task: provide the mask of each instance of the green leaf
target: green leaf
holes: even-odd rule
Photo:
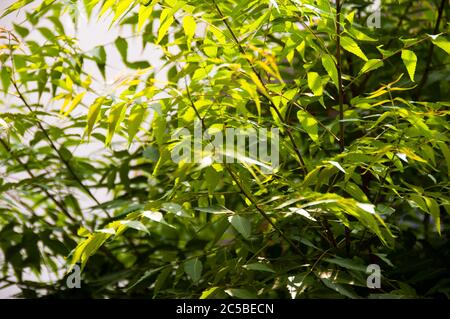
[[[159,291],[164,287],[167,280],[167,279],[172,272],[173,271],[171,267],[169,267],[164,269],[163,269],[159,275],[158,276],[155,282],[153,294],[153,297],[156,297]]]
[[[213,297],[220,288],[221,287],[212,287],[203,291],[199,299],[208,299],[209,297]]]
[[[234,297],[240,299],[257,299],[257,295],[253,292],[247,289],[235,288],[231,288],[233,289],[229,289],[225,290],[226,293],[232,297]]]
[[[340,284],[334,283],[334,282],[327,278],[321,278],[321,281],[329,288],[337,292],[342,295],[352,299],[357,299],[358,297],[354,292],[348,289],[342,285]]]
[[[364,65],[360,71],[359,74],[364,74],[377,69],[383,66],[384,64],[382,60],[380,59],[369,59]]]
[[[26,5],[34,1],[32,0],[19,0],[21,1],[16,1],[7,8],[0,17],[1,18],[2,18],[11,13],[15,11],[20,9]]]
[[[365,61],[368,61],[368,58],[366,56],[355,41],[352,38],[344,36],[342,37],[341,38],[341,44],[344,49],[349,52],[354,54],[359,57]]]
[[[117,49],[118,50],[124,64],[128,67],[132,69],[144,69],[150,67],[150,66],[149,62],[145,61],[141,61],[131,62],[128,61],[128,44],[127,40],[121,37],[118,37],[115,42],[115,45]]]
[[[348,269],[362,272],[366,273],[366,268],[367,267],[362,264],[358,263],[354,260],[347,258],[343,258],[336,256],[332,258],[323,259],[327,262],[338,265],[344,268]]]
[[[401,57],[410,77],[411,81],[414,82],[414,78],[417,62],[417,58],[416,54],[412,51],[408,50],[402,50]]]
[[[8,67],[4,66],[2,66],[0,76],[1,76],[2,90],[3,90],[5,95],[6,95],[11,84],[10,77],[10,70]]]
[[[341,164],[335,161],[327,161],[335,167],[337,168],[345,174],[346,174],[346,172],[344,168],[340,165]]]
[[[316,97],[317,96],[322,96],[323,94],[323,88],[321,79],[318,73],[314,72],[308,72],[307,76],[308,84],[309,87]]]
[[[122,37],[118,37],[115,41],[115,45],[122,59],[125,64],[127,63],[127,57],[128,45],[127,41],[123,38]]]
[[[189,49],[190,49],[191,43],[195,33],[196,27],[196,22],[194,18],[192,16],[188,15],[184,17],[182,23],[185,34],[187,38],[187,44]]]
[[[244,238],[248,239],[251,235],[251,225],[250,221],[246,218],[238,215],[233,215],[228,218],[228,220],[231,224]]]
[[[133,220],[124,220],[120,221],[121,224],[133,229],[140,231],[147,232],[145,233],[149,234],[148,228],[144,226],[141,222]]]
[[[77,94],[73,100],[72,101],[68,109],[65,111],[64,116],[66,116],[70,114],[80,103],[82,99],[86,93],[87,92],[83,92],[78,94]]]
[[[346,182],[345,184],[345,188],[344,190],[348,193],[354,198],[358,201],[363,202],[367,202],[369,201],[367,196],[366,195],[361,189],[359,186],[354,183],[350,182]]]
[[[308,112],[303,110],[299,110],[297,113],[297,116],[303,128],[311,138],[314,142],[318,143],[319,139],[318,132],[318,123],[316,119]]]
[[[115,22],[130,6],[135,0],[120,0],[115,10],[115,15],[113,19],[112,18],[112,22]]]
[[[193,217],[185,211],[181,205],[174,203],[164,203],[161,205],[161,209],[167,212],[175,215],[179,217],[189,217],[187,218]]]
[[[172,13],[172,9],[168,8],[164,9],[163,9],[160,15],[160,26],[158,32],[158,36],[155,44],[159,44],[160,42],[164,37],[167,33],[170,27],[174,20]]]
[[[121,121],[122,121],[125,114],[126,108],[126,104],[122,102],[112,106],[110,113],[108,117],[108,130],[106,139],[105,143],[106,145],[110,145],[113,136],[115,132],[120,125]]]
[[[131,111],[131,112],[128,119],[128,141],[131,145],[132,140],[139,130],[141,125],[143,122],[145,118],[146,110],[143,105],[136,105]]]
[[[259,271],[270,272],[275,273],[275,272],[272,268],[265,264],[259,263],[251,263],[253,264],[248,264],[243,266],[245,269],[250,270]]]
[[[89,138],[93,129],[94,126],[97,122],[99,118],[101,107],[105,99],[104,97],[100,97],[99,99],[98,97],[90,107],[88,112],[87,119],[86,134]]]
[[[440,208],[438,204],[435,199],[427,197],[424,197],[425,201],[429,210],[430,215],[432,216],[435,223],[437,232],[441,235],[441,231],[440,214]]]
[[[325,54],[322,58],[321,60],[324,67],[333,82],[337,89],[338,87],[339,89],[339,84],[338,73],[334,58],[334,57],[328,54]]]
[[[200,280],[203,269],[203,267],[202,263],[198,257],[185,261],[184,266],[184,270],[185,272],[194,283],[196,283]]]
[[[138,32],[140,32],[145,23],[151,15],[153,10],[154,5],[159,1],[157,0],[152,0],[150,4],[147,5],[141,4],[138,12]]]
[[[104,46],[98,46],[91,51],[91,52],[93,60],[95,61],[104,79],[106,78],[105,67],[106,69],[107,55]]]
[[[450,54],[450,41],[449,41],[442,36],[440,36],[435,39],[432,40],[433,43],[440,48],[445,51],[449,54]]]

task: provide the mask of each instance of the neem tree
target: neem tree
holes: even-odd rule
[[[448,109],[450,50],[447,1],[386,0],[375,14],[372,1],[285,0],[193,1],[166,0],[44,1],[20,0],[11,5],[2,16],[26,12],[26,20],[0,32],[1,83],[4,96],[0,118],[0,244],[3,268],[2,287],[17,284],[22,296],[147,297],[223,298],[414,297],[450,296],[449,186],[450,164]],[[280,129],[279,167],[270,173],[261,169],[265,164],[255,161],[189,163],[172,161],[171,152],[184,138],[172,138],[181,127],[193,131],[195,121],[208,130],[223,131],[227,128]],[[129,39],[122,37],[86,53],[79,49],[75,38],[67,35],[60,17],[69,15],[76,22],[81,12],[91,19],[103,19],[116,26],[127,26],[144,45],[163,52],[164,69],[157,75],[151,60],[131,61]],[[130,74],[115,81],[111,91],[106,94],[96,88],[107,79],[108,53],[117,50]],[[378,263],[382,272],[382,287],[373,291],[366,286],[366,266]],[[81,289],[68,289],[65,277],[77,263],[83,268]],[[91,158],[83,150],[100,141],[102,148]]]

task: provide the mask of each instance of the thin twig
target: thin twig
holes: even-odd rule
[[[343,105],[344,93],[342,81],[342,70],[341,47],[341,27],[340,23],[341,11],[341,4],[340,0],[336,0],[336,56],[337,63],[338,81],[339,107],[339,139],[340,153],[344,152],[345,145],[344,136],[344,109]],[[347,255],[349,254],[350,250],[351,241],[350,236],[350,232],[349,228],[345,226],[344,230],[345,236],[345,243]]]
[[[260,74],[248,58],[245,51],[236,35],[229,24],[226,18],[217,4],[215,0],[212,1],[219,15],[223,21],[226,27],[232,36],[233,39],[236,43],[240,52],[245,58],[249,64],[252,70],[258,78],[259,81],[266,91],[269,92]],[[307,167],[293,136],[288,127],[286,132],[293,147],[302,169],[305,175],[307,175],[308,171]],[[264,94],[262,95],[266,96],[269,102],[270,106],[276,112],[277,116],[282,123],[287,126],[287,122],[285,118],[284,118],[279,110],[272,100]]]
[[[284,233],[270,218],[265,211],[264,211],[253,197],[253,196],[248,193],[237,178],[232,171],[232,170],[229,165],[230,164],[226,164],[224,165],[228,172],[245,197],[254,205],[257,210],[261,215],[275,230],[298,254],[304,257],[305,257],[303,253],[292,241],[292,240],[287,237]]]
[[[415,96],[417,101],[420,97],[420,95],[423,88],[428,79],[429,72],[430,72],[433,55],[434,49],[434,44],[430,42],[430,45],[426,63],[426,66],[422,75],[422,77],[418,85],[417,90]],[[448,1],[449,0],[441,0],[441,2],[438,11],[438,15],[435,26],[433,32],[434,36],[435,35],[439,32],[439,28],[441,21],[442,16],[444,11],[445,5]]]
[[[61,211],[64,215],[68,217],[71,221],[75,222],[77,221],[69,212],[62,203],[61,203],[50,193],[49,193],[47,189],[42,186],[38,184],[35,185],[40,189],[40,190],[44,192],[47,197],[50,198]],[[22,166],[24,167],[28,174],[31,178],[35,179],[36,177],[29,167],[27,163],[23,162],[20,158],[14,155],[11,149],[7,143],[2,139],[0,137],[0,143],[11,156],[14,159]]]

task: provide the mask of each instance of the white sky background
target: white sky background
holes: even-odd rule
[[[163,52],[156,47],[148,45],[143,51],[141,37],[130,37],[133,33],[130,26],[120,28],[116,25],[109,28],[110,24],[110,17],[106,16],[97,22],[95,11],[93,14],[94,19],[88,21],[84,13],[80,12],[80,18],[76,27],[68,15],[61,17],[61,21],[65,28],[67,34],[75,37],[79,42],[79,47],[84,51],[88,51],[99,45],[106,45],[107,60],[106,73],[106,78],[109,83],[105,83],[95,63],[91,61],[85,61],[85,67],[99,82],[93,81],[92,87],[99,92],[104,92],[109,90],[109,86],[114,80],[130,71],[122,62],[121,58],[115,47],[114,42],[119,35],[127,39],[128,43],[128,61],[146,60],[151,64],[154,70],[156,80],[162,81],[166,81],[166,74],[165,70],[160,71],[164,63],[161,59]],[[25,19],[24,10],[8,15],[0,20],[0,26],[10,30],[13,28],[12,23],[20,24],[25,21],[24,27],[28,25]],[[104,153],[104,146],[99,143],[92,143],[77,148],[75,154],[79,156],[92,156]],[[19,291],[16,287],[12,286],[5,289],[0,289],[0,298],[8,298]],[[0,0],[0,16],[9,5],[17,1],[13,0]],[[4,111],[8,108],[8,104],[16,101],[11,97],[1,99],[6,103],[0,103],[0,112]],[[75,116],[81,114],[87,114],[87,109],[79,106],[72,112]],[[32,38],[38,40],[43,40],[38,31],[34,31],[26,38]],[[101,201],[107,198],[107,194],[98,189],[95,194]],[[91,204],[88,198],[80,203],[83,207]],[[118,143],[120,148],[124,148],[123,140],[116,139],[116,143]],[[44,272],[41,277],[41,280],[49,280],[48,275]],[[26,7],[29,12],[36,4],[32,4]],[[0,253],[0,268],[1,266],[3,257]],[[64,119],[60,118],[61,124],[64,125]],[[95,98],[86,96],[87,100]],[[23,276],[26,280],[27,275]],[[57,107],[57,104],[52,107]],[[52,27],[49,23],[48,26]]]

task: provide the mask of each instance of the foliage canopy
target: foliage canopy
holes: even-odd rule
[[[366,26],[367,19],[374,13],[371,1],[281,0],[198,1],[194,0],[34,0],[15,1],[1,16],[23,13],[27,19],[0,30],[1,93],[0,134],[0,247],[2,254],[2,287],[16,283],[24,297],[52,296],[190,298],[375,298],[450,297],[449,183],[450,161],[448,112],[450,47],[448,1],[383,0],[379,28]],[[183,140],[172,137],[181,127],[192,131],[199,120],[209,130],[246,127],[280,129],[280,167],[268,173],[262,169],[264,163],[241,160],[235,163],[173,163],[170,153]],[[105,20],[111,27],[132,29],[132,37],[117,36],[114,41],[84,52],[62,21],[68,15],[76,25],[82,17]],[[156,68],[154,58],[131,59],[131,37],[161,54],[162,67]],[[366,288],[366,266],[375,263],[382,267],[382,289],[374,290]],[[76,263],[82,264],[82,289],[71,290],[66,287],[67,271]],[[107,77],[111,51],[120,55],[127,73],[115,79]]]

